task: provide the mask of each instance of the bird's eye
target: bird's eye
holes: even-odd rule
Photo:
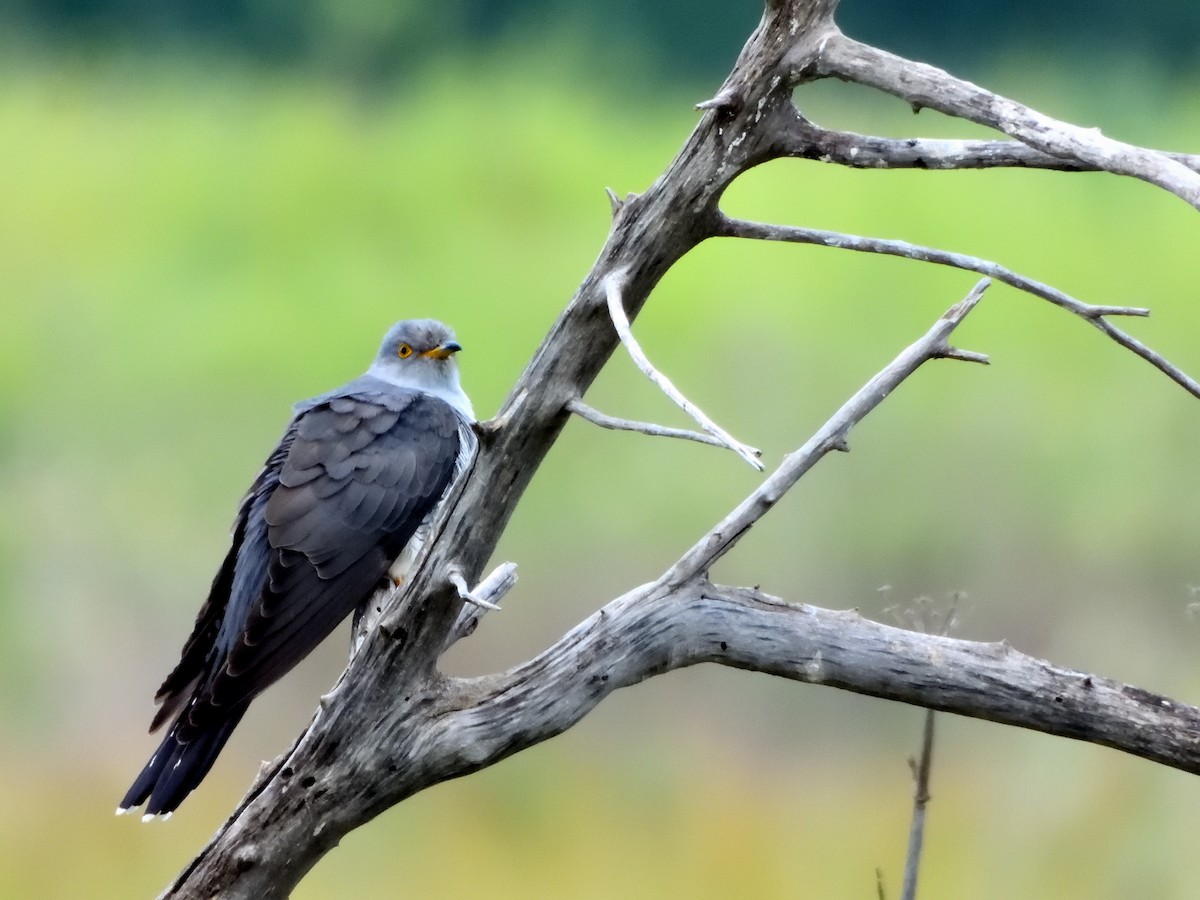
[[[414,352],[412,347],[407,343],[401,343],[398,348],[397,352],[398,358],[405,359],[411,356]]]

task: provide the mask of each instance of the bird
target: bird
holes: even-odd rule
[[[161,742],[119,804],[118,815],[145,805],[143,820],[169,816],[202,781],[253,699],[303,659],[350,613],[362,607],[378,587],[401,583],[442,497],[475,453],[474,412],[461,384],[455,354],[462,349],[450,327],[430,318],[396,322],[386,333],[375,358],[363,375],[332,391],[295,404],[292,418],[238,507],[230,547],[174,668],[157,692],[151,734],[171,722]]]

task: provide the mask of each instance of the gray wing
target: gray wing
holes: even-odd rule
[[[302,659],[381,583],[389,566],[444,493],[453,476],[460,448],[460,417],[445,402],[413,391],[390,394],[359,394],[327,398],[297,416],[244,501],[235,526],[234,545],[218,575],[178,667],[163,685],[163,721],[192,694],[177,737],[184,742],[263,690]]]

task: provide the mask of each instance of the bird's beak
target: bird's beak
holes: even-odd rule
[[[463,348],[455,341],[448,341],[421,354],[426,357],[441,360],[445,360]]]

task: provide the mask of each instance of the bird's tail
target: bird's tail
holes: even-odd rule
[[[200,783],[210,770],[216,758],[244,713],[248,703],[231,710],[229,715],[184,742],[178,738],[181,722],[176,720],[125,796],[117,810],[119,815],[146,803],[144,820],[155,815],[170,815]]]

